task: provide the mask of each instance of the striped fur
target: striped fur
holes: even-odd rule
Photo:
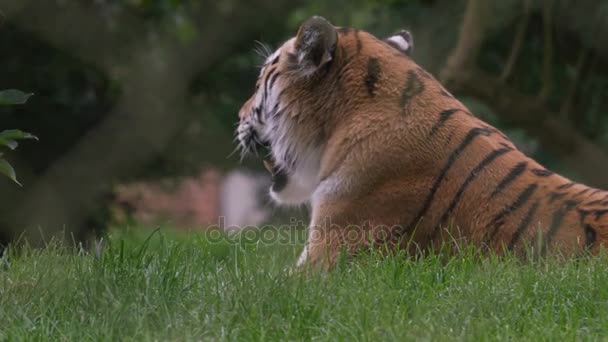
[[[400,51],[406,44],[395,47],[395,39],[380,40],[366,32],[348,28],[335,28],[322,18],[314,17],[302,25],[296,37],[288,41],[269,58],[263,68],[254,94],[241,108],[238,136],[242,150],[250,151],[262,144],[270,148],[270,158],[283,177],[282,186],[271,189],[272,197],[283,203],[310,203],[312,211],[308,243],[299,263],[331,266],[341,249],[354,253],[362,247],[387,244],[392,248],[426,249],[437,246],[449,239],[457,238],[499,253],[509,250],[520,253],[525,245],[542,246],[542,253],[559,249],[562,254],[577,255],[583,251],[597,252],[608,236],[608,192],[578,184],[546,169],[519,151],[504,134],[470,114],[468,109],[409,57],[409,52]],[[410,35],[408,45],[413,46]]]

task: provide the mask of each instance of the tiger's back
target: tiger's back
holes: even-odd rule
[[[322,18],[314,17],[303,24],[295,38],[288,41],[268,59],[260,75],[256,92],[240,111],[239,140],[244,149],[255,149],[259,144],[269,147],[273,180],[271,194],[278,202],[293,203],[310,202],[312,210],[309,239],[299,263],[331,264],[340,249],[345,247],[354,252],[365,245],[386,244],[402,248],[405,241],[415,243],[416,248],[428,248],[442,243],[455,234],[478,246],[487,246],[500,253],[506,249],[518,251],[526,244],[543,246],[544,251],[557,249],[570,254],[586,250],[597,251],[607,237],[608,192],[575,183],[546,169],[520,152],[504,134],[470,114],[465,106],[445,90],[435,79],[407,55],[413,45],[409,34],[402,32],[383,41],[364,31],[334,27]]]

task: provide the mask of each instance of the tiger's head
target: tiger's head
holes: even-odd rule
[[[342,119],[357,112],[357,108],[375,101],[381,97],[392,97],[401,85],[385,83],[383,89],[379,89],[377,82],[392,68],[390,60],[410,55],[413,49],[413,40],[409,32],[403,30],[384,40],[379,40],[369,33],[348,28],[335,27],[324,18],[316,16],[304,21],[295,37],[288,40],[267,58],[261,69],[254,93],[243,105],[239,113],[240,121],[237,130],[238,143],[243,155],[265,149],[264,164],[272,175],[271,196],[276,202],[287,204],[298,204],[308,202],[322,178],[321,167],[328,141]]]

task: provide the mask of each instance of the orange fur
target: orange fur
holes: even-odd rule
[[[318,146],[319,152],[318,170],[309,200],[312,208],[307,255],[302,257],[310,264],[331,266],[342,247],[353,254],[362,247],[388,244],[392,248],[406,248],[409,241],[422,250],[435,247],[453,237],[454,232],[470,243],[501,253],[505,248],[520,252],[526,243],[537,245],[539,236],[548,250],[560,249],[564,253],[575,254],[585,250],[596,252],[608,236],[608,192],[592,189],[550,172],[518,150],[506,136],[469,113],[466,107],[449,93],[431,76],[403,53],[366,32],[350,29],[337,29],[338,41],[330,61],[311,75],[302,76],[293,64],[302,30],[296,39],[288,41],[280,50],[277,65],[266,68],[260,77],[258,94],[273,68],[282,76],[277,77],[280,88],[279,108],[286,107],[276,117],[289,123],[289,136],[281,141],[306,146]],[[240,109],[241,125],[251,117],[257,93]],[[271,141],[271,150],[277,150],[276,141]]]

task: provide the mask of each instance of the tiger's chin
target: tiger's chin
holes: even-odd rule
[[[299,177],[296,177],[288,172],[279,168],[269,159],[264,159],[264,165],[271,175],[271,184],[269,193],[272,199],[277,203],[283,205],[298,205],[309,201],[315,188],[312,184],[307,184],[302,182]]]

